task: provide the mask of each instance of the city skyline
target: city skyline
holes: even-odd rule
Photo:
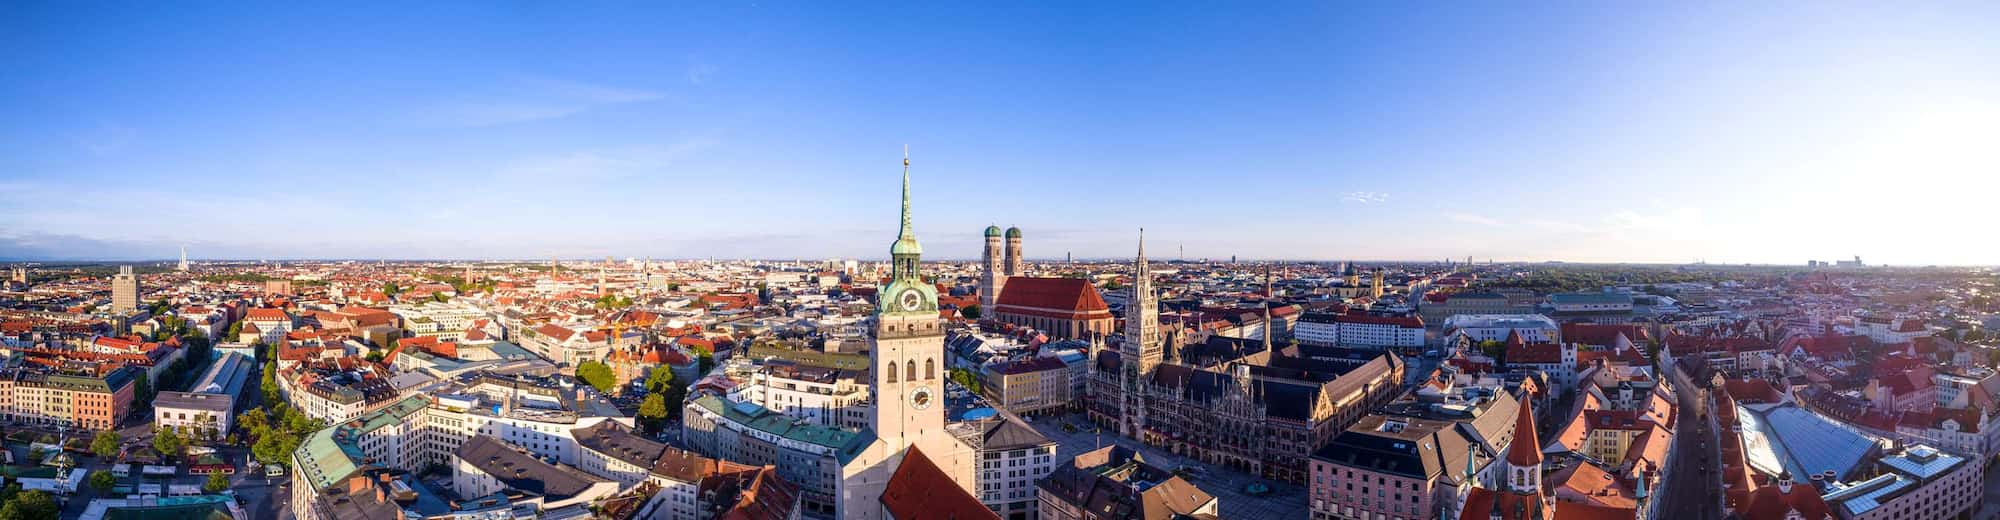
[[[894,196],[899,146],[912,145],[914,210],[933,259],[976,259],[985,225],[1021,226],[1030,259],[1128,257],[1141,225],[1164,247],[1186,245],[1186,259],[1456,259],[1596,262],[1801,264],[1861,257],[1875,265],[1994,264],[2000,247],[1967,239],[2000,160],[1981,139],[1999,133],[2000,48],[1983,35],[1994,6],[1919,11],[1839,5],[1593,9],[1501,8],[1419,12],[1302,4],[1252,13],[1197,9],[1137,13],[1113,8],[952,10],[921,6],[825,10],[799,5],[616,13],[436,5],[393,21],[291,5],[248,12],[9,6],[0,27],[7,68],[25,73],[0,87],[0,108],[17,115],[0,128],[0,258],[19,260],[170,260],[184,244],[195,258],[884,258],[882,202]]]

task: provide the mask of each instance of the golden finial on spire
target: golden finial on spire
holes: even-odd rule
[[[903,162],[905,167],[910,166],[908,145],[906,144],[904,147],[905,156]]]

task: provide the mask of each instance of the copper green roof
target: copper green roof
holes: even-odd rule
[[[295,450],[293,457],[296,470],[305,478],[315,491],[331,487],[359,470],[359,462],[365,456],[352,441],[342,442],[335,439],[339,427],[328,427],[312,434]]]
[[[997,237],[1001,236],[1001,229],[996,226],[998,225],[990,225],[984,232],[984,236],[989,237]]]
[[[422,411],[430,403],[425,395],[415,395],[373,412],[358,417],[355,421],[362,423],[355,433],[371,432],[377,429],[401,422],[409,416]]]
[[[867,429],[853,431],[800,421],[794,417],[771,411],[751,403],[736,403],[735,407],[726,399],[713,395],[705,395],[695,400],[695,404],[733,423],[791,440],[835,450],[838,459],[843,465],[874,441],[873,432]]]
[[[1022,234],[1021,230],[1017,227],[1011,227],[1006,230],[1005,235],[1008,238],[1013,239],[1022,238]]]
[[[901,225],[898,238],[892,246],[891,255],[919,255],[923,252],[914,234],[910,208],[908,161],[906,157],[904,164],[902,183],[901,208]]]
[[[366,454],[355,444],[361,434],[400,422],[412,414],[419,413],[428,403],[427,396],[420,395],[407,398],[377,411],[366,414],[352,421],[331,426],[313,433],[293,453],[294,470],[301,472],[316,490],[330,487],[360,470]]]

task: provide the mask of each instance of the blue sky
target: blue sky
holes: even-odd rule
[[[1339,259],[1489,258],[1527,260],[1804,263],[1860,255],[1873,263],[2000,263],[2000,246],[1986,234],[2000,172],[2000,4],[1886,6],[1829,2],[1760,4],[1534,2],[1412,7],[1355,3],[1009,3],[993,5],[770,3],[705,6],[420,3],[366,6],[94,4],[52,2],[0,5],[0,258],[169,258],[185,243],[197,258],[883,257],[893,237],[901,147],[911,146],[917,230],[932,258],[973,257],[984,225],[1022,226],[1032,258],[1129,256],[1137,227],[1146,226],[1157,256]]]

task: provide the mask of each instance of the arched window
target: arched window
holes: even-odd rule
[[[898,383],[897,372],[892,362],[886,371],[886,382],[891,383]]]
[[[914,359],[906,362],[906,371],[905,373],[907,381],[917,381]]]
[[[925,374],[925,380],[934,380],[936,376],[935,373],[935,364],[933,359],[929,359],[927,358],[925,366],[926,369]]]

